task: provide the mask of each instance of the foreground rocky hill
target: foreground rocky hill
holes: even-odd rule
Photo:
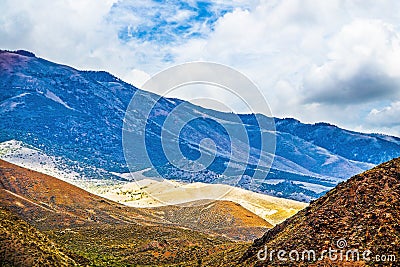
[[[0,265],[3,266],[79,266],[72,258],[68,256],[66,252],[42,233],[4,208],[0,208]]]
[[[255,240],[253,244],[242,257],[240,265],[271,266],[322,266],[362,266],[399,266],[400,254],[400,158],[379,165],[375,168],[353,177],[347,181],[340,184],[328,193],[294,216],[272,229],[266,232],[262,238]],[[316,251],[316,260],[309,261],[306,254],[303,261],[300,253],[300,260],[290,261],[289,254],[293,249],[299,253],[310,250]],[[340,254],[331,257],[326,254],[321,256],[322,251],[331,249],[337,252],[344,251],[342,261]],[[278,250],[284,250],[286,261],[278,259],[277,254]],[[297,255],[293,251],[292,258],[296,259]],[[350,251],[347,258],[346,253]],[[272,251],[272,261],[270,256]]]

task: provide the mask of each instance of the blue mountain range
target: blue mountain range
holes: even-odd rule
[[[141,90],[104,71],[83,71],[44,60],[27,51],[0,51],[0,142],[15,139],[35,147],[51,155],[64,157],[67,162],[76,162],[68,167],[84,174],[85,178],[124,179],[113,174],[144,170],[144,175],[190,182],[223,183],[281,197],[307,201],[317,198],[340,182],[375,165],[400,156],[400,138],[378,134],[368,134],[345,130],[327,123],[305,124],[290,118],[269,118],[259,114],[233,114],[211,110],[177,99],[160,98],[152,93]],[[201,141],[207,138],[212,140],[215,150],[210,164],[198,171],[194,171],[199,166],[188,166],[204,154],[209,157],[213,152],[202,149]],[[123,135],[135,140],[143,133],[136,128],[138,124],[145,125],[145,148],[124,150]],[[185,125],[178,134],[166,133],[166,143],[162,138],[163,125],[169,120],[181,121],[190,117],[196,117]],[[177,143],[182,156],[182,162],[173,162],[162,151]],[[141,97],[141,101],[130,117],[126,117],[126,110],[134,94]],[[275,156],[263,151],[260,141],[275,139]],[[233,136],[227,133],[244,129],[247,141],[241,140],[241,135]],[[274,132],[260,125],[259,121],[274,122]],[[150,114],[141,114],[148,106],[152,107]],[[262,173],[254,183],[254,172]],[[91,172],[94,167],[102,172]],[[229,161],[235,163],[228,168]],[[175,167],[180,164],[186,168]],[[173,111],[179,106],[179,112]]]

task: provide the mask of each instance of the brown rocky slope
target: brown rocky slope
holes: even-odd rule
[[[167,221],[174,222],[178,225],[197,230],[224,236],[237,240],[250,241],[262,236],[266,229],[274,227],[269,223],[265,221],[265,220],[244,208],[240,205],[231,201],[211,201],[205,200],[203,201],[198,201],[188,202],[181,206],[177,205],[165,206],[150,209],[158,214]]]
[[[0,207],[0,266],[77,266],[77,263],[72,259],[45,235],[33,227],[10,212],[10,211]]]
[[[351,178],[347,181],[342,183],[306,208],[276,227],[266,232],[262,238],[256,240],[243,256],[239,265],[264,266],[400,266],[400,157]],[[346,252],[358,250],[359,259],[351,253],[342,257],[333,251],[330,258],[327,254],[321,256],[323,250],[330,249]],[[313,262],[309,261],[308,253],[302,258],[302,252],[308,250],[315,250],[317,259]],[[281,255],[286,261],[278,259],[277,250],[284,250],[287,254]],[[301,254],[298,261],[296,254],[292,253],[292,262],[288,254],[292,249]],[[258,259],[257,255],[260,250],[264,251],[267,247],[267,258],[263,259],[264,253],[259,254],[262,260]],[[372,252],[363,257],[362,253],[368,250]],[[272,250],[276,250],[271,260],[270,254]]]

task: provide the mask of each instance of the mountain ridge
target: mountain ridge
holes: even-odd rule
[[[262,115],[245,114],[238,115],[243,124],[235,124],[232,119],[235,115],[206,109],[181,100],[161,98],[157,105],[155,116],[150,118],[152,125],[149,129],[151,135],[149,144],[158,144],[160,127],[158,123],[163,122],[171,110],[178,105],[183,104],[188,114],[204,114],[212,120],[189,124],[188,130],[178,137],[183,153],[190,157],[199,154],[198,145],[200,139],[211,137],[218,147],[217,161],[205,171],[196,175],[179,171],[159,157],[160,146],[148,147],[147,153],[154,156],[151,163],[140,152],[136,156],[134,170],[152,169],[145,174],[150,177],[159,176],[160,172],[167,179],[180,179],[185,182],[228,183],[257,192],[308,202],[327,192],[314,189],[324,187],[332,188],[339,182],[374,165],[400,155],[400,139],[395,137],[384,137],[374,134],[357,133],[341,129],[325,123],[303,124],[296,120],[274,118],[276,126],[276,156],[272,164],[271,173],[267,167],[271,156],[259,150],[259,137],[269,139],[268,133],[256,127],[255,118],[268,119]],[[36,57],[30,52],[14,52],[0,51],[0,118],[3,123],[0,133],[0,141],[18,140],[38,148],[51,155],[64,157],[69,163],[73,160],[79,162],[81,166],[68,163],[70,169],[79,173],[85,179],[101,178],[112,180],[122,179],[112,172],[123,173],[128,172],[122,146],[122,132],[124,115],[132,96],[138,92],[144,96],[143,106],[153,105],[154,94],[146,92],[126,83],[106,72],[80,71],[70,67],[50,62]],[[236,169],[232,169],[232,174],[220,177],[221,172],[226,168],[224,164],[229,161],[228,154],[226,133],[214,125],[228,123],[230,127],[246,127],[247,133],[251,138],[249,155],[240,154],[235,163],[247,172],[240,178],[234,178]],[[255,171],[257,159],[262,159],[259,170],[266,176],[253,185],[251,175]],[[240,152],[243,144],[239,142],[239,146],[229,148]],[[180,120],[185,116],[177,114],[174,119]],[[136,119],[142,120],[140,113]],[[132,124],[133,134],[136,124]],[[377,152],[384,149],[383,154]]]
[[[351,260],[355,266],[397,266],[395,259],[399,260],[400,242],[400,218],[398,210],[400,206],[400,158],[397,158],[353,177],[348,180],[339,184],[324,196],[314,201],[306,208],[276,227],[266,232],[263,237],[254,241],[252,245],[242,257],[242,261],[247,264],[252,263],[256,266],[289,266],[294,263],[279,261],[275,256],[272,260],[268,257],[264,260],[258,261],[256,255],[261,248],[268,247],[269,251],[282,249],[288,252],[292,250],[302,251],[313,250],[319,253],[326,249],[358,250],[362,253],[367,250],[371,251],[370,260],[363,258],[359,260]],[[345,266],[347,260],[341,261],[337,259],[330,264]],[[323,263],[328,264],[330,259],[326,256],[322,259],[318,259],[318,253],[316,258]],[[295,261],[300,265],[302,262],[306,266],[311,265],[313,261]],[[393,258],[386,263],[379,262],[383,254],[386,259]],[[343,246],[339,246],[339,241],[343,242]]]

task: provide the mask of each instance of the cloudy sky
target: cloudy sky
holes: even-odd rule
[[[352,1],[262,0],[245,1],[149,0],[80,0],[30,0],[24,1],[0,0],[0,48],[13,50],[24,49],[32,51],[41,57],[82,69],[106,70],[138,86],[151,76],[170,66],[191,61],[210,61],[228,65],[243,73],[256,83],[267,99],[274,117],[293,117],[305,122],[325,121],[353,130],[371,132],[381,132],[400,136],[400,1],[356,0]],[[189,97],[182,91],[182,98]]]

